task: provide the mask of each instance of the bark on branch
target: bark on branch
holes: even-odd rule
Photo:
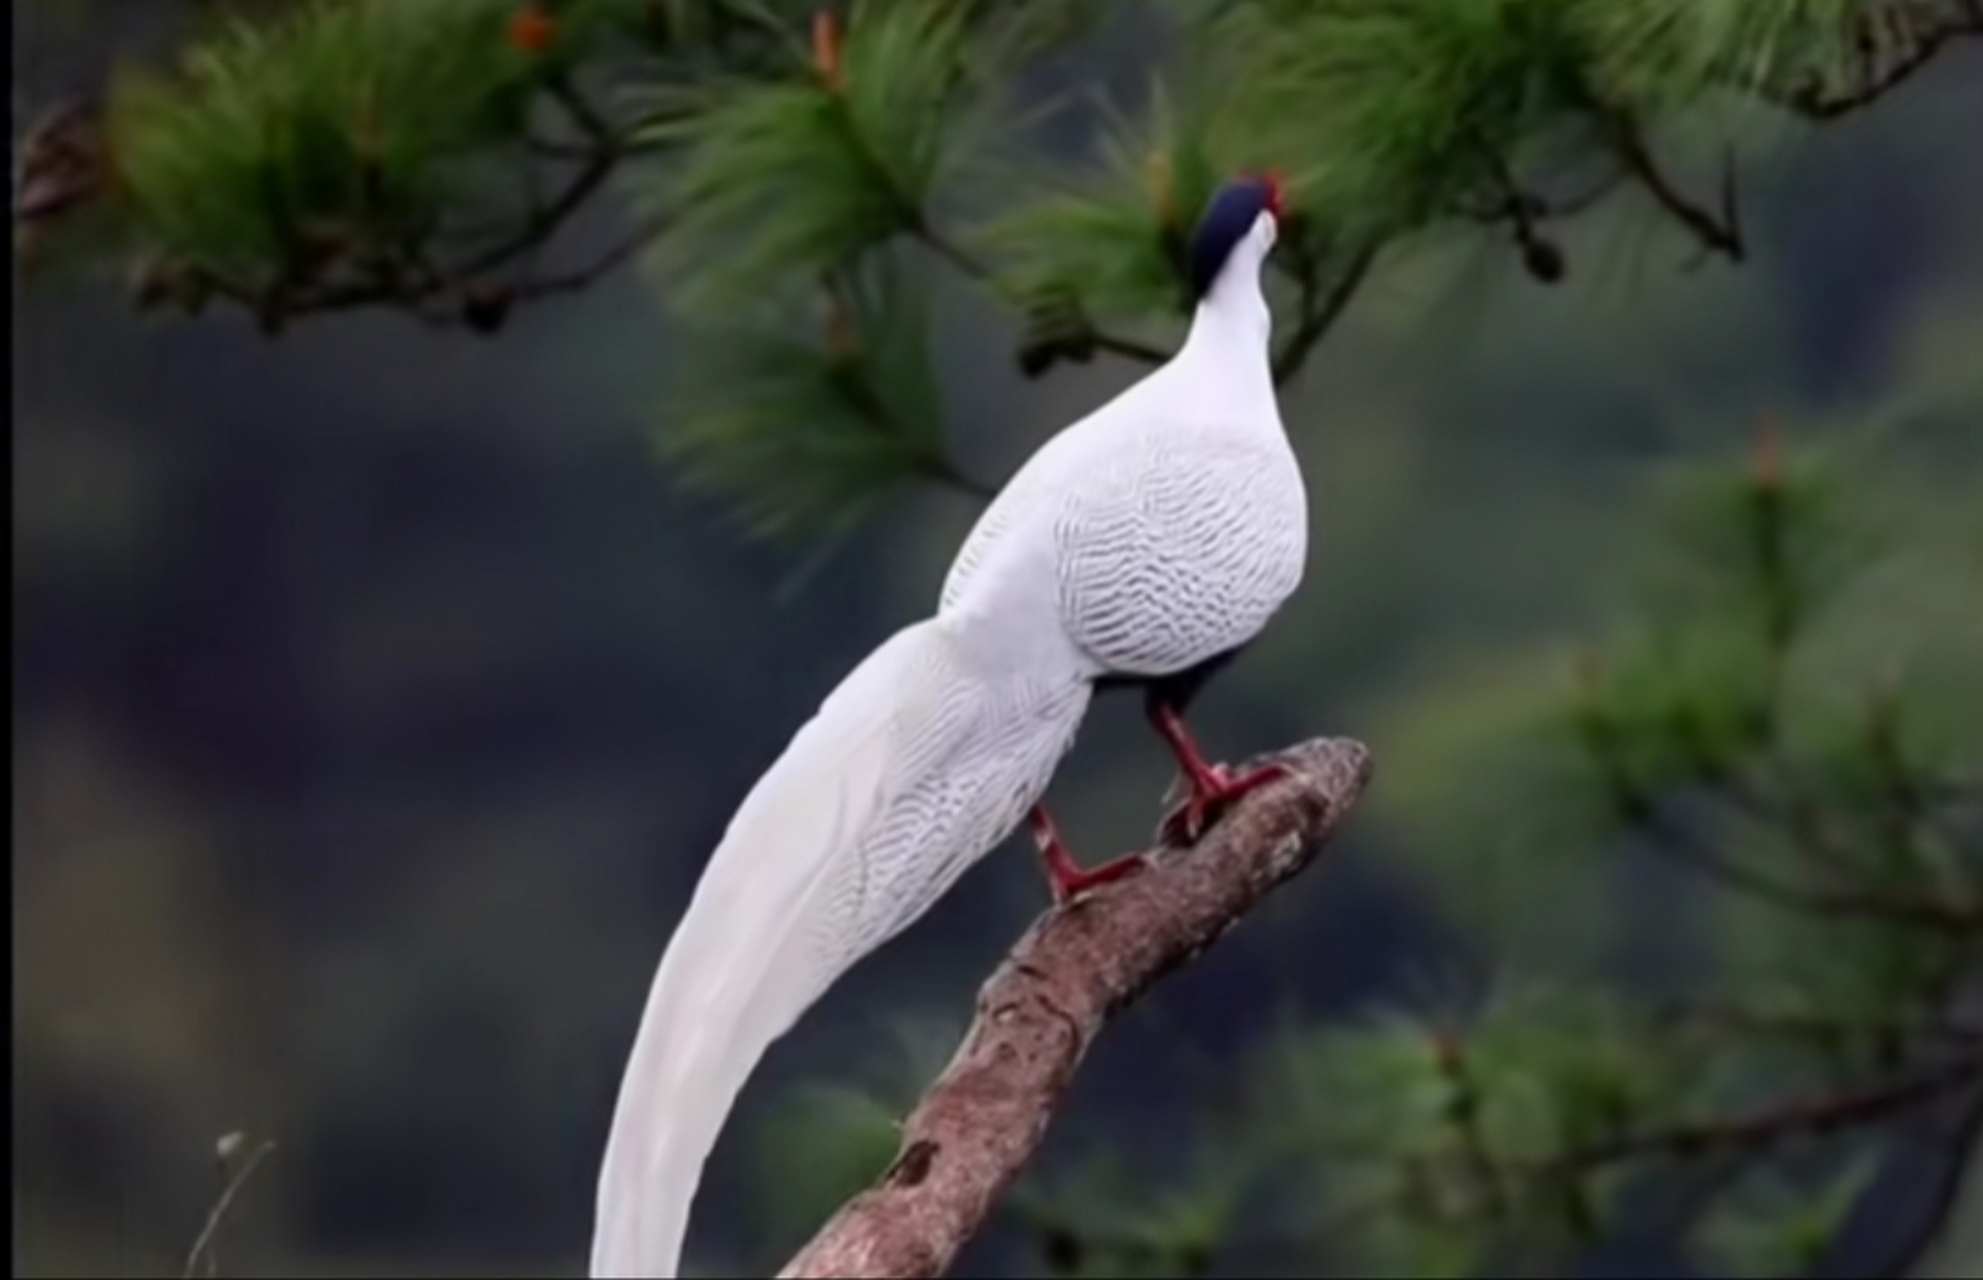
[[[1154,850],[1148,869],[1044,916],[1022,937],[980,992],[975,1018],[951,1062],[905,1122],[899,1155],[878,1183],[851,1200],[785,1268],[780,1277],[935,1277],[944,1273],[1036,1149],[1088,1046],[1105,1023],[1168,972],[1197,957],[1276,887],[1304,869],[1342,821],[1370,778],[1370,755],[1355,741],[1321,738],[1268,757],[1291,766],[1292,774],[1244,798],[1192,848]]]

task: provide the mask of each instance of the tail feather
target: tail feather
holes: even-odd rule
[[[768,1047],[864,952],[907,923],[962,867],[929,871],[894,857],[879,867],[868,855],[908,793],[953,762],[959,741],[983,730],[983,698],[949,658],[938,621],[905,627],[866,659],[828,698],[746,798],[719,843],[656,973],[623,1080],[600,1175],[591,1277],[675,1276],[690,1207],[705,1162],[743,1085]],[[967,831],[924,832],[936,838],[961,838],[965,866],[1008,832],[1049,775],[1086,703],[1085,686],[1066,725],[1045,724],[1055,738],[1040,777],[994,780],[1009,796]],[[870,882],[907,867],[923,881],[913,885]]]

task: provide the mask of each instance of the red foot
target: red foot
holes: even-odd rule
[[[1190,789],[1188,799],[1168,813],[1160,827],[1161,838],[1169,844],[1193,843],[1229,805],[1260,787],[1291,774],[1287,765],[1270,763],[1236,775],[1227,766],[1206,762],[1181,718],[1171,707],[1158,707],[1152,717],[1157,729],[1172,747]]]
[[[1282,764],[1267,764],[1235,776],[1225,765],[1208,765],[1207,777],[1193,777],[1191,796],[1166,816],[1160,829],[1162,838],[1166,843],[1187,844],[1194,842],[1231,804],[1260,787],[1288,776],[1291,771]]]
[[[1125,855],[1092,869],[1084,869],[1076,863],[1066,848],[1052,819],[1041,806],[1036,805],[1029,814],[1029,822],[1057,905],[1063,905],[1100,886],[1119,880],[1144,869],[1146,862],[1142,854]]]

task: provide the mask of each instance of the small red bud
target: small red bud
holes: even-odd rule
[[[546,51],[556,38],[556,25],[553,17],[537,3],[529,2],[514,13],[509,24],[508,38],[513,47],[526,54],[537,55]]]
[[[830,11],[822,9],[815,12],[812,23],[812,48],[814,67],[827,87],[836,92],[843,88],[844,80],[841,33],[834,16]]]
[[[1755,482],[1761,488],[1775,488],[1781,483],[1783,469],[1783,433],[1779,420],[1773,415],[1763,420],[1752,465]]]
[[[858,357],[860,346],[858,325],[844,298],[829,284],[827,292],[826,341],[828,351],[833,358],[840,361],[850,361]]]
[[[1444,1028],[1438,1028],[1430,1032],[1430,1042],[1436,1064],[1441,1072],[1449,1075],[1456,1074],[1461,1068],[1464,1049],[1464,1042],[1458,1033]]]
[[[1176,196],[1174,174],[1170,157],[1161,150],[1153,150],[1145,160],[1145,172],[1160,225],[1169,228],[1176,228],[1180,222]]]

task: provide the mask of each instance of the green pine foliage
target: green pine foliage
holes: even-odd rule
[[[1770,434],[1753,461],[1691,465],[1660,488],[1646,527],[1648,557],[1616,634],[1580,661],[1581,678],[1538,686],[1502,708],[1503,723],[1414,783],[1408,804],[1441,814],[1438,838],[1469,858],[1486,851],[1460,833],[1505,828],[1504,813],[1554,814],[1560,844],[1545,851],[1517,840],[1493,849],[1521,883],[1608,873],[1628,845],[1692,878],[1719,962],[1658,992],[1620,991],[1591,972],[1585,988],[1515,979],[1473,1020],[1403,1020],[1303,1037],[1262,1069],[1275,1127],[1298,1138],[1347,1203],[1393,1201],[1393,1211],[1354,1214],[1356,1263],[1390,1273],[1560,1271],[1627,1215],[1626,1193],[1658,1204],[1714,1274],[1802,1274],[1825,1250],[1881,1160],[1875,1107],[1854,1125],[1841,1098],[1909,1093],[1924,1078],[1972,1079],[1977,1042],[1952,1013],[1983,939],[1983,835],[1974,824],[1982,775],[1974,744],[1917,736],[1909,728],[1928,707],[1908,694],[1983,706],[1983,671],[1914,688],[1883,676],[1855,679],[1814,645],[1906,539],[1872,515],[1878,496],[1863,458],[1843,450],[1783,450]],[[1462,862],[1438,862],[1458,894],[1475,879]],[[1320,1126],[1287,1125],[1289,1101]],[[1810,1158],[1788,1166],[1772,1157],[1787,1147]]]
[[[712,329],[699,347],[679,393],[680,424],[658,442],[689,486],[727,498],[749,529],[769,535],[841,529],[859,519],[899,482],[912,477],[971,487],[952,469],[943,448],[939,391],[929,362],[923,300],[901,272],[883,259],[838,279],[819,307],[808,307],[811,330]]]
[[[672,230],[656,252],[685,304],[727,313],[794,286],[808,291],[819,274],[850,267],[863,252],[916,229],[949,151],[949,136],[971,99],[962,53],[968,33],[959,10],[925,6],[865,6],[854,13],[835,68],[823,71],[801,60],[789,76],[701,87],[702,102],[643,132],[643,139],[682,152],[663,178],[662,204],[672,216]]]
[[[1025,321],[1017,359],[1030,375],[1102,352],[1153,360],[1181,321],[1183,239],[1223,175],[1258,166],[1282,171],[1299,212],[1278,257],[1279,375],[1293,377],[1380,249],[1479,224],[1511,237],[1533,275],[1552,282],[1569,268],[1550,226],[1621,187],[1638,185],[1681,232],[1730,257],[1744,250],[1734,209],[1667,172],[1665,155],[1687,131],[1735,140],[1732,104],[1823,116],[1890,82],[1944,39],[1980,24],[1960,0],[1901,5],[1864,0],[1179,0],[1139,7],[1080,0],[945,4],[875,0],[825,7],[783,0],[311,0],[269,21],[230,20],[190,49],[174,73],[127,75],[109,108],[114,193],[146,298],[199,306],[216,297],[248,307],[273,329],[317,310],[395,304],[428,321],[496,329],[516,302],[574,287],[627,255],[617,251],[570,276],[535,276],[531,265],[579,207],[610,186],[630,192],[643,256],[686,324],[779,328],[800,299],[913,241]],[[716,407],[705,389],[671,400],[660,431],[685,438],[663,450],[700,472],[721,471],[750,528],[794,534],[841,525],[906,479],[942,473],[914,450],[833,505],[796,491],[768,465],[752,406]],[[1064,103],[1097,140],[1091,154],[1043,159],[1013,87],[1047,56],[1152,21],[1167,28],[1171,51],[1137,100]]]
[[[119,82],[108,121],[122,192],[146,245],[184,265],[251,289],[307,272],[326,256],[380,257],[408,263],[453,204],[470,193],[475,161],[522,128],[534,73],[529,56],[504,39],[509,6],[497,0],[419,0],[415,3],[324,3],[319,0],[264,24],[235,19],[189,55],[175,80],[132,74]]]
[[[998,278],[1011,298],[1047,314],[1058,299],[1100,322],[1136,322],[1154,317],[1175,321],[1188,313],[1182,265],[1192,220],[1212,197],[1224,175],[1247,168],[1226,138],[1211,134],[1212,123],[1227,118],[1208,110],[1177,110],[1162,81],[1153,84],[1147,116],[1139,121],[1111,111],[1099,148],[1100,155],[1086,173],[1037,166],[1016,175],[1031,198],[978,227],[975,237],[998,265]]]

